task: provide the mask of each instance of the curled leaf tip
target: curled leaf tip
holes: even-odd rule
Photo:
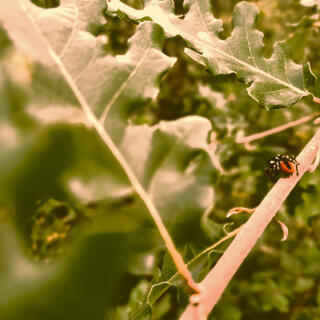
[[[231,222],[229,223],[227,223],[223,225],[223,231],[227,234],[231,233],[229,232],[225,229],[229,226],[231,226],[235,223]]]
[[[280,225],[283,232],[283,236],[281,240],[282,242],[287,240],[288,236],[288,228],[285,223],[284,223],[278,219],[275,220],[280,224],[278,225]]]
[[[236,207],[229,210],[229,211],[226,215],[227,218],[231,217],[233,215],[238,214],[242,212],[247,212],[245,213],[252,214],[255,210],[257,208],[250,208],[240,207]]]

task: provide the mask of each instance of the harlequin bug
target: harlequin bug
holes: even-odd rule
[[[295,171],[297,176],[299,175],[298,168],[299,164],[294,156],[284,155],[277,154],[277,155],[272,158],[268,161],[268,167],[266,170],[269,175],[273,178],[283,177],[287,177],[292,176]]]

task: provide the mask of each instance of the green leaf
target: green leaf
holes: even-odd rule
[[[172,36],[181,35],[187,42],[190,48],[185,50],[192,58],[211,69],[216,74],[226,74],[235,73],[239,79],[243,79],[249,86],[247,91],[251,97],[267,108],[279,106],[290,106],[303,97],[311,94],[306,88],[315,81],[315,77],[311,71],[309,64],[301,66],[289,59],[289,51],[283,42],[275,43],[273,55],[269,59],[263,58],[263,34],[254,27],[259,13],[255,6],[246,2],[241,2],[235,7],[232,20],[234,28],[230,37],[222,41],[218,36],[221,31],[221,22],[214,19],[209,10],[209,6],[206,0],[193,0],[188,3],[190,10],[186,15],[186,19],[180,19],[172,14],[172,6],[170,1],[166,1],[160,4],[156,1],[150,1],[144,10],[135,10],[117,0],[113,0],[107,4],[111,12],[123,12],[133,19],[140,20],[145,17],[149,17],[163,28],[168,35]]]
[[[8,37],[8,36],[2,26],[0,26],[0,57],[2,56],[6,49],[10,47],[11,43]]]
[[[159,237],[149,219],[142,201],[136,197],[121,166],[102,139],[109,133],[116,144],[114,148],[124,155],[132,171],[160,212],[178,245],[184,244],[203,235],[200,225],[200,217],[213,200],[212,182],[216,173],[212,163],[213,153],[207,140],[211,125],[208,120],[200,117],[190,117],[171,122],[162,122],[152,127],[131,125],[127,118],[127,109],[131,102],[155,98],[158,92],[157,83],[159,77],[175,61],[161,53],[164,36],[163,29],[151,22],[142,22],[130,43],[130,49],[125,55],[113,57],[106,55],[103,49],[104,40],[90,33],[91,24],[96,24],[104,2],[98,1],[76,3],[66,0],[59,7],[45,10],[35,6],[28,1],[12,1],[0,15],[1,20],[16,46],[33,58],[32,91],[22,113],[34,120],[34,131],[29,144],[24,145],[25,153],[6,173],[1,186],[1,200],[5,199],[14,214],[13,223],[24,237],[25,243],[29,244],[34,214],[52,218],[54,225],[34,233],[32,240],[37,241],[43,236],[49,245],[53,236],[61,226],[65,230],[68,225],[54,215],[62,204],[73,217],[75,202],[81,204],[90,221],[74,235],[64,253],[47,266],[41,265],[37,268],[40,281],[34,281],[32,286],[26,285],[34,279],[27,276],[16,281],[15,277],[10,285],[14,293],[7,299],[8,307],[2,314],[4,319],[20,318],[27,306],[31,306],[30,319],[50,318],[49,313],[56,319],[101,319],[102,310],[107,311],[115,302],[110,292],[118,293],[117,287],[124,272],[130,269],[127,264],[135,260],[139,254],[149,252],[160,245]],[[20,286],[25,286],[25,300],[19,293]],[[31,263],[32,259],[23,255],[24,260]],[[38,200],[43,200],[43,205],[37,204]],[[56,251],[48,255],[56,257]],[[99,136],[91,127],[98,130]],[[76,300],[81,306],[77,309]],[[3,279],[8,271],[4,270]]]
[[[1,266],[0,275],[1,283],[0,318],[6,320],[15,320],[21,318],[28,319],[46,319],[50,320],[61,319],[103,319],[106,311],[112,303],[114,291],[119,282],[130,256],[130,241],[122,234],[100,234],[83,237],[68,255],[57,263],[48,265],[38,265],[29,261],[22,251],[13,232],[8,228],[1,226]],[[97,256],[97,252],[104,253]]]
[[[161,122],[157,125],[150,127],[146,125],[138,126],[128,126],[120,146],[122,152],[128,160],[142,184],[149,193],[161,214],[167,226],[173,228],[172,232],[176,238],[185,237],[187,230],[190,235],[200,232],[199,219],[203,212],[213,202],[213,191],[209,184],[214,177],[215,170],[212,163],[213,154],[206,140],[211,126],[209,121],[200,117],[193,116],[170,122]]]
[[[239,320],[242,318],[243,314],[241,311],[241,308],[233,303],[229,302],[228,302],[224,304],[222,308],[220,308],[218,307],[215,314],[216,319],[222,319],[225,317],[230,320]]]
[[[131,291],[130,298],[128,305],[127,304],[125,308],[126,310],[126,317],[123,319],[128,319],[143,305],[144,299],[149,287],[149,283],[145,280],[143,280]],[[146,319],[144,320],[150,319],[151,314],[151,310],[150,306],[146,306],[143,310],[143,312],[139,312],[139,316],[135,316],[134,319]]]
[[[299,277],[296,282],[295,291],[300,292],[306,291],[311,289],[314,285],[314,280],[310,278]]]
[[[75,108],[71,109],[70,103],[74,104],[74,107],[79,107],[78,101],[74,100],[74,95],[66,85],[66,80],[53,63],[53,55],[59,60],[96,116],[103,122],[110,110],[109,120],[113,123],[109,134],[114,137],[114,131],[118,133],[123,127],[122,117],[128,102],[128,97],[132,100],[139,99],[154,98],[157,94],[156,80],[160,73],[173,64],[174,59],[166,56],[160,51],[165,38],[161,28],[147,22],[141,25],[130,43],[130,49],[126,55],[113,57],[107,56],[103,48],[105,41],[103,37],[97,37],[90,33],[90,29],[97,19],[104,5],[103,1],[91,1],[89,5],[76,5],[72,0],[66,0],[59,7],[47,10],[37,7],[28,1],[13,1],[1,12],[0,17],[9,34],[17,46],[22,49],[47,68],[39,71],[40,78],[35,83],[37,92],[42,89],[47,98],[55,93],[54,100],[50,104],[42,99],[35,99],[31,112],[40,120],[53,114],[60,119],[70,117],[71,112],[78,112]],[[61,109],[62,104],[69,107]],[[44,79],[48,84],[43,85]],[[116,109],[115,113],[110,109]]]
[[[74,9],[73,2],[67,1],[60,7],[46,11],[53,22],[45,24],[41,14],[44,10],[34,6],[28,2],[24,3],[26,12],[13,2],[22,19],[27,21],[34,30],[22,38],[22,29],[10,17],[16,14],[8,9],[8,16],[1,18],[14,40],[22,40],[16,44],[33,52],[32,44],[35,39],[43,45],[43,50],[55,51],[51,56],[59,55],[58,60],[65,66],[72,82],[80,92],[92,109],[93,113],[103,122],[107,115],[106,128],[129,162],[138,178],[149,193],[168,224],[177,228],[176,238],[179,238],[179,228],[187,224],[191,226],[203,211],[212,201],[213,193],[210,185],[214,169],[211,162],[213,156],[206,141],[208,133],[211,128],[210,122],[200,117],[192,117],[169,123],[164,122],[154,127],[128,125],[124,113],[128,98],[153,97],[157,91],[154,84],[156,76],[172,63],[172,59],[167,57],[159,51],[164,38],[160,27],[149,22],[142,23],[133,39],[131,47],[126,55],[117,57],[102,56],[102,43],[87,31],[88,27],[79,22],[86,18],[91,24],[91,15],[101,9],[98,1],[85,8],[79,7],[78,25],[71,17],[65,18],[66,10]],[[76,100],[72,100],[68,95],[70,89],[63,77],[52,63],[49,56],[44,51],[42,56],[34,56],[41,65],[35,74],[36,89],[44,76],[51,75],[54,80],[50,96],[48,86],[44,90],[37,91],[27,111],[44,125],[48,124],[47,119],[54,115],[58,122],[70,122],[70,108],[77,110]],[[72,170],[79,172],[86,150],[83,155],[79,154],[69,174],[64,173],[70,190],[82,201],[97,201],[103,197],[101,190],[108,189],[108,194],[114,195],[115,183],[108,187],[108,177],[118,170],[105,168],[108,173],[95,178],[95,183],[90,183],[90,170],[95,173],[99,165],[84,168],[86,182],[72,174]],[[78,59],[72,59],[78,49],[81,53]],[[90,126],[79,114],[78,121]],[[95,194],[84,199],[84,194],[90,195],[89,189]],[[86,44],[79,47],[80,39]],[[26,13],[32,16],[29,21]],[[120,184],[119,188],[127,187]],[[197,229],[190,230],[193,234]],[[188,215],[182,215],[188,210]],[[181,203],[176,199],[182,199]],[[103,161],[99,160],[101,166]]]

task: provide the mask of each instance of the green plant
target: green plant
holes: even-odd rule
[[[255,4],[233,1],[232,28],[230,22],[230,5],[221,1],[210,4],[207,0],[177,1],[101,1],[44,1],[14,0],[1,6],[0,77],[1,114],[0,143],[0,237],[1,319],[197,319],[211,318],[220,319],[317,319],[320,312],[319,261],[319,238],[315,229],[319,223],[318,189],[317,156],[320,144],[319,132],[309,122],[318,115],[319,88],[315,80],[320,71],[317,46],[318,18],[316,4],[290,1],[285,6],[289,16],[282,15],[284,4],[279,1],[258,1],[262,19]],[[299,154],[299,176],[282,179],[268,191],[271,185],[264,175],[265,161],[276,153]],[[229,209],[240,206],[256,210],[246,223],[246,215],[226,216]],[[281,228],[274,222],[264,231],[279,209],[287,242],[281,244]],[[239,271],[220,300],[220,296],[239,267]],[[234,223],[233,230],[227,232],[229,221]]]

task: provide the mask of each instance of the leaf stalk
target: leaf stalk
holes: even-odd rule
[[[242,227],[240,231],[214,267],[208,274],[200,284],[202,289],[202,294],[200,302],[203,311],[206,317],[218,301],[226,287],[263,232],[266,227],[276,214],[291,191],[302,177],[305,172],[309,170],[318,153],[320,146],[320,129],[318,129],[313,137],[297,157],[300,164],[299,169],[299,176],[294,175],[288,178],[279,179],[263,200],[249,219]],[[190,303],[180,318],[180,320],[188,320],[197,319],[198,309]]]

